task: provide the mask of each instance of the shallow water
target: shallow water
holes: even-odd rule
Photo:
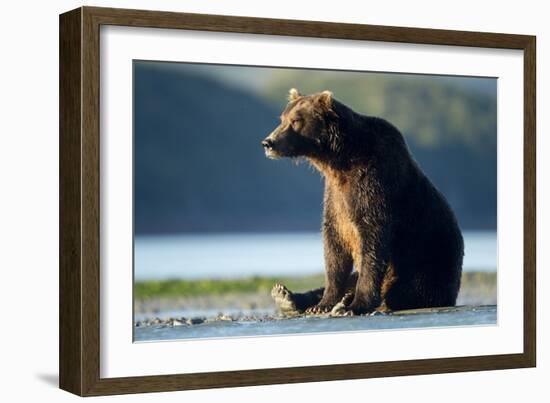
[[[260,318],[255,320],[213,321],[195,325],[169,326],[151,326],[134,328],[134,342],[183,339],[212,338],[293,334],[328,332],[366,331],[436,327],[484,325],[496,325],[497,317],[497,311],[496,306],[482,306],[480,307],[466,307],[444,312],[422,312],[416,313],[406,312],[389,315],[328,318],[318,317],[300,317],[288,319],[276,318]]]

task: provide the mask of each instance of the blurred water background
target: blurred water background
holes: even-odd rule
[[[221,279],[254,276],[274,276],[311,275],[323,272],[323,247],[320,233],[295,232],[291,233],[223,234],[140,236],[135,239],[135,280],[146,280],[216,278]],[[496,231],[464,231],[465,247],[464,271],[496,271]]]

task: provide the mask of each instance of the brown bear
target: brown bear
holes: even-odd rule
[[[429,180],[412,157],[401,133],[392,124],[381,118],[361,115],[335,99],[330,91],[304,96],[294,89],[290,89],[288,104],[280,117],[281,123],[262,143],[267,157],[276,159],[281,157],[304,158],[323,175],[325,184],[322,228],[326,278],[324,287],[303,294],[293,293],[281,285],[276,285],[272,292],[281,310],[294,310],[314,314],[329,312],[341,301],[345,304],[345,315],[429,307],[454,306],[459,291],[464,251],[463,238],[453,212],[444,197]]]

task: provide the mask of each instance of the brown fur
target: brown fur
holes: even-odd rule
[[[348,253],[350,253],[356,267],[361,267],[361,239],[359,231],[356,224],[352,219],[350,213],[352,206],[348,206],[348,202],[343,196],[350,191],[350,187],[345,178],[340,175],[335,171],[331,169],[324,169],[323,172],[328,185],[335,190],[332,202],[334,207],[334,218],[336,231],[340,241]]]
[[[454,215],[446,201],[422,172],[412,157],[400,132],[385,120],[358,114],[333,98],[329,91],[304,97],[292,89],[289,98],[290,102],[281,116],[281,125],[262,142],[269,157],[304,157],[321,173],[325,180],[323,233],[326,279],[321,299],[308,298],[316,304],[308,309],[313,312],[329,311],[339,301],[350,286],[355,288],[353,299],[348,308],[357,313],[376,310],[418,308],[432,306],[454,305],[459,290],[463,253],[463,240]]]
[[[385,303],[386,296],[388,292],[395,283],[397,282],[398,278],[394,270],[392,263],[390,262],[387,270],[384,277],[381,288],[381,297],[382,303]]]

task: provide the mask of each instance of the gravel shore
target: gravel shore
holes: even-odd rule
[[[206,296],[180,297],[175,298],[165,297],[142,299],[136,300],[134,306],[135,327],[152,326],[186,326],[221,321],[271,321],[285,318],[277,312],[273,299],[268,293],[234,293],[216,296],[210,295]],[[496,305],[496,284],[492,285],[483,284],[477,285],[471,284],[462,288],[457,301],[457,306],[475,306]]]
[[[171,316],[162,318],[158,317],[149,318],[136,321],[134,325],[136,328],[151,327],[155,327],[159,328],[189,326],[226,322],[271,322],[290,318],[278,313],[273,314],[229,315],[221,314],[211,317],[199,317]],[[388,313],[374,312],[369,314],[359,315],[364,317],[375,316],[388,316],[395,317],[416,315],[437,314],[445,314],[459,312],[472,312],[490,310],[494,310],[497,305],[458,305],[454,307],[430,308],[405,310]],[[292,319],[314,317],[339,318],[343,316],[334,316],[330,314],[312,315],[301,314],[293,317]]]

